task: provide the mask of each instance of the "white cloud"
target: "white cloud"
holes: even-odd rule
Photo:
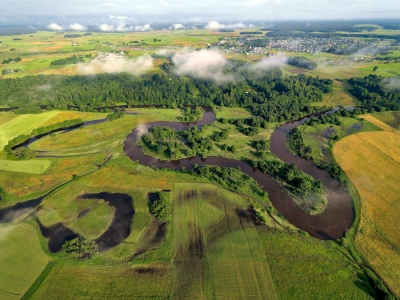
[[[151,30],[151,28],[150,24],[146,24],[142,26],[135,26],[134,29],[136,31],[147,31]]]
[[[64,30],[65,29],[61,26],[55,23],[52,23],[48,25],[47,28],[51,30],[60,31]]]
[[[110,17],[108,18],[112,19],[121,20],[125,20],[129,18],[126,16],[118,16],[110,15]]]
[[[114,3],[107,2],[105,3],[104,3],[100,6],[107,7],[114,7],[117,5]]]
[[[103,31],[114,31],[115,29],[115,27],[111,25],[105,24],[103,24],[99,26],[100,30]]]
[[[143,73],[149,69],[153,67],[153,58],[146,54],[135,59],[129,59],[125,57],[120,57],[115,54],[109,54],[103,61],[93,61],[89,63],[83,64],[79,64],[79,72],[83,74],[111,73],[115,73],[124,72],[130,73],[134,75],[139,75]]]
[[[248,6],[257,6],[265,4],[269,1],[267,0],[245,0],[247,1],[242,1],[243,5]],[[274,2],[278,1],[278,2],[281,0],[274,0]]]
[[[87,27],[86,27],[82,25],[77,23],[72,23],[74,24],[70,24],[69,27],[72,30],[79,31],[83,31],[87,30]]]
[[[223,68],[227,63],[226,59],[222,55],[222,54],[215,50],[202,49],[199,51],[197,51],[186,48],[178,52],[176,52],[172,58],[172,60],[175,66],[175,72],[180,75],[185,74],[196,78],[207,79],[211,79],[219,83],[224,82],[231,81],[235,80],[231,74],[223,74]]]
[[[262,70],[282,67],[287,64],[288,60],[287,56],[281,53],[276,54],[278,55],[270,56],[266,57],[259,61],[254,64],[250,67],[251,69]]]
[[[179,30],[184,29],[184,25],[179,23],[180,24],[173,24],[171,30],[173,28],[175,30]]]
[[[230,29],[243,28],[250,27],[242,23],[227,24],[222,24],[216,21],[212,21],[210,22],[203,28],[216,30],[219,29]]]

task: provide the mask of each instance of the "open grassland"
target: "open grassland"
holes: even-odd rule
[[[175,299],[235,299],[239,298],[248,299],[277,299],[267,263],[263,251],[257,231],[248,212],[246,203],[241,197],[217,187],[210,185],[179,184],[175,186],[175,195],[173,220],[174,236],[174,272],[173,287]]]
[[[106,118],[108,114],[102,113],[81,112],[75,111],[60,111],[57,115],[52,118],[42,125],[42,127],[48,126],[51,125],[68,120],[77,119],[81,119],[84,121],[88,121]]]
[[[332,92],[328,94],[324,94],[323,97],[323,101],[318,103],[314,103],[314,105],[340,106],[338,105],[348,106],[355,105],[357,102],[356,98],[347,91],[350,89],[350,85],[347,83],[345,83],[335,80],[332,86]]]
[[[259,234],[271,272],[276,291],[279,299],[330,299],[334,300],[339,299],[375,299],[375,295],[367,279],[358,266],[352,262],[342,249],[334,242],[322,241],[311,238],[305,238],[296,234],[290,234],[280,231],[260,227],[258,230]]]
[[[17,117],[12,119],[6,123],[2,124],[0,127],[0,149],[2,150],[4,146],[8,143],[8,141],[17,136],[23,134],[30,134],[34,128],[35,129],[39,127],[55,116],[60,112],[57,111],[50,111],[52,112],[47,112],[39,114],[30,114],[20,115]]]
[[[333,152],[337,161],[355,186],[362,199],[360,227],[356,237],[356,246],[374,269],[397,296],[400,296],[400,229],[399,217],[400,203],[399,199],[400,191],[399,177],[400,171],[400,132],[385,124],[371,116],[367,115],[364,118],[385,130],[381,132],[366,132],[353,135],[342,140],[334,146]]]
[[[107,159],[107,155],[103,153],[98,154],[84,155],[78,157],[64,158],[51,158],[52,165],[45,173],[41,174],[18,173],[6,171],[0,172],[0,187],[5,193],[1,202],[1,205],[8,205],[12,202],[22,200],[33,199],[43,194],[50,189],[70,180],[74,174],[79,175],[85,174],[96,169],[96,165],[100,165]]]
[[[0,298],[5,300],[8,299],[20,299],[41,273],[48,263],[49,258],[42,250],[38,235],[33,226],[26,224],[0,226],[0,248],[1,246],[0,261],[1,268],[0,275]]]
[[[20,172],[24,173],[41,174],[45,172],[51,165],[53,163],[49,160],[41,159],[33,159],[31,160],[23,161],[1,160],[0,161],[0,171]]]
[[[372,117],[394,128],[395,129],[400,130],[400,112],[388,111],[389,112],[384,112],[371,114]]]
[[[171,283],[171,271],[169,265],[157,265],[151,266],[145,265],[134,267],[128,265],[112,266],[105,266],[85,264],[71,264],[71,262],[61,262],[56,265],[43,284],[32,299],[47,299],[54,296],[58,299],[143,299],[170,299]]]

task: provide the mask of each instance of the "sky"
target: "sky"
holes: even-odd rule
[[[86,25],[98,25],[104,22],[112,16],[123,18],[128,21],[136,21],[155,22],[160,21],[199,22],[208,22],[212,20],[223,21],[239,21],[248,22],[252,20],[292,20],[301,19],[305,20],[322,19],[345,19],[400,18],[400,0],[256,0],[145,0],[56,0],[11,0],[1,0],[0,5],[0,23],[35,20],[39,22],[45,22],[53,19],[58,22],[86,21]]]

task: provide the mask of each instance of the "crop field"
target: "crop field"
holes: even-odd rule
[[[57,295],[57,299],[162,299],[170,299],[171,281],[171,271],[169,265],[157,265],[151,266],[145,265],[133,267],[128,265],[114,266],[106,266],[86,264],[73,264],[66,262],[61,262],[56,264],[44,283],[35,294],[33,299],[45,299],[50,295]]]
[[[261,245],[257,232],[247,209],[246,202],[241,198],[231,193],[209,185],[180,184],[175,186],[175,196],[173,221],[174,235],[174,278],[173,287],[175,299],[208,299],[212,297],[218,299],[231,299],[239,297],[251,299],[277,299],[267,263]]]
[[[1,266],[0,277],[0,298],[5,300],[12,299],[20,299],[41,273],[48,263],[49,258],[42,250],[38,234],[34,228],[28,224],[19,224],[19,225],[0,226],[0,246],[2,250],[0,254],[0,262]]]
[[[39,127],[58,114],[58,111],[52,111],[39,114],[32,114],[20,115],[1,125],[0,126],[0,150],[8,143],[8,141],[17,136],[23,134],[30,134],[34,128],[35,129]]]
[[[276,230],[259,227],[258,230],[259,234],[271,272],[275,288],[279,299],[330,299],[334,300],[339,299],[375,299],[374,293],[367,279],[356,264],[353,264],[341,247],[335,243],[306,238]]]
[[[6,171],[19,172],[26,173],[41,174],[45,172],[51,165],[53,163],[49,160],[43,159],[32,159],[34,160],[22,161],[0,160],[0,171]]]
[[[398,284],[400,280],[400,258],[399,251],[400,247],[399,214],[400,204],[399,199],[400,187],[398,183],[400,171],[400,132],[367,114],[364,118],[385,130],[381,132],[365,132],[347,137],[337,143],[333,148],[333,152],[337,161],[355,186],[362,199],[360,227],[356,237],[356,246],[371,265],[397,295],[400,296],[400,289]]]

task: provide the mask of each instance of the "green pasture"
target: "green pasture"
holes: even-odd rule
[[[47,278],[35,294],[33,299],[46,299],[51,295],[57,295],[57,299],[111,299],[169,299],[171,292],[171,271],[169,265],[144,265],[133,267],[128,264],[118,265],[99,265],[87,263],[75,263],[68,261],[57,263]]]
[[[322,241],[311,238],[306,238],[271,229],[259,228],[258,232],[265,252],[265,256],[269,264],[274,285],[279,299],[375,299],[375,295],[373,289],[357,263],[353,262],[346,251],[335,242],[329,241]]]
[[[24,173],[41,174],[45,172],[51,165],[53,163],[49,160],[41,159],[32,159],[34,160],[20,161],[4,160],[0,160],[0,171],[20,172]]]
[[[23,134],[31,134],[32,130],[37,128],[55,116],[60,112],[57,111],[52,111],[39,114],[28,114],[20,115],[17,117],[12,119],[6,123],[0,125],[0,150],[8,143],[8,141],[17,136]]]
[[[216,117],[219,118],[233,119],[242,118],[248,118],[252,116],[251,112],[248,110],[247,109],[238,107],[239,108],[224,107],[220,107],[215,109]]]
[[[20,224],[16,225],[0,226],[0,246],[2,250],[0,254],[0,263],[1,267],[0,276],[0,298],[5,300],[12,299],[20,299],[41,273],[48,263],[49,258],[44,252],[41,247],[40,241],[36,229],[32,226],[28,224]]]
[[[15,113],[5,112],[0,112],[0,126],[10,121],[18,116],[19,115],[13,114]]]
[[[400,130],[400,112],[396,111],[387,111],[389,112],[385,112],[375,113],[371,114],[373,117],[381,121],[394,128],[398,130]]]

